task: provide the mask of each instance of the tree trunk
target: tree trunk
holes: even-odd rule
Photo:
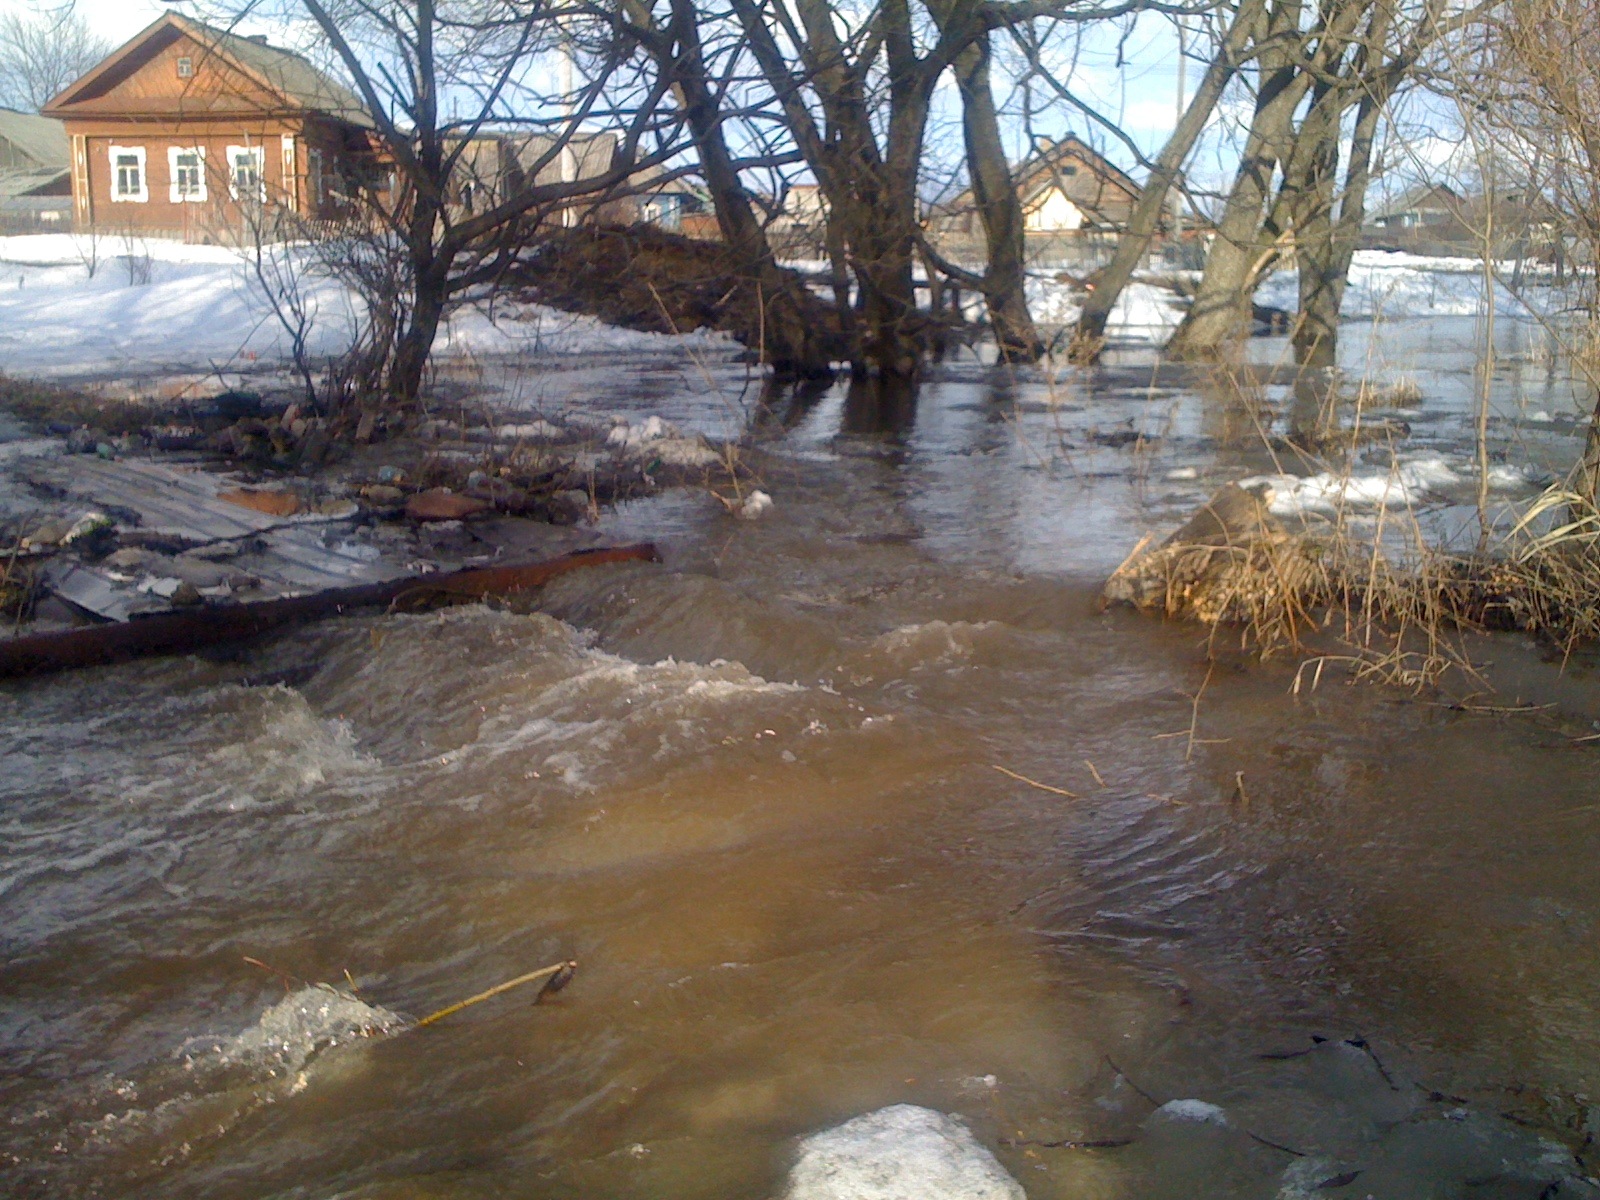
[[[1242,0],[1222,44],[1172,135],[1155,162],[1109,265],[1101,271],[1080,315],[1073,342],[1075,357],[1091,359],[1098,355],[1109,315],[1155,236],[1172,187],[1220,97],[1236,71],[1239,59],[1264,10],[1265,0]]]
[[[743,188],[725,139],[716,98],[710,89],[699,35],[698,18],[691,0],[672,0],[672,41],[677,53],[663,66],[672,72],[675,91],[696,146],[721,233],[734,262],[734,272],[754,281],[759,288],[764,312],[762,356],[779,374],[815,377],[831,374],[830,330],[811,328],[794,292],[804,286],[779,270],[765,232]]]
[[[1210,358],[1247,335],[1251,324],[1251,301],[1263,251],[1259,244],[1263,213],[1277,164],[1286,156],[1292,130],[1293,114],[1311,81],[1311,74],[1297,70],[1296,57],[1286,35],[1298,27],[1300,4],[1276,4],[1267,25],[1267,39],[1284,38],[1284,45],[1262,50],[1260,86],[1243,156],[1206,260],[1203,275],[1191,306],[1166,348],[1167,356],[1179,358]]]
[[[987,255],[983,290],[1000,357],[1009,361],[1035,362],[1044,354],[1044,344],[1037,333],[1028,308],[1026,294],[1024,222],[1021,201],[1007,163],[990,81],[990,41],[987,31],[955,57],[954,70],[963,101],[963,127],[969,176],[985,237]]]
[[[432,265],[417,272],[409,320],[398,339],[388,375],[387,386],[390,400],[402,410],[414,406],[418,398],[432,346],[444,313],[448,297],[448,279],[445,271]]]

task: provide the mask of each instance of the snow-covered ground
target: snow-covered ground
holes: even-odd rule
[[[1164,342],[1182,318],[1183,311],[1173,290],[1136,278],[1123,290],[1108,319],[1107,332],[1112,338]],[[1046,326],[1068,325],[1077,320],[1081,306],[1081,294],[1071,285],[1059,281],[1052,275],[1030,274],[1027,283],[1027,296],[1030,310],[1036,322]]]
[[[0,373],[68,377],[162,370],[238,370],[252,363],[285,360],[288,340],[244,256],[233,249],[156,239],[90,238],[55,234],[0,237]],[[603,352],[645,352],[678,348],[729,348],[723,336],[701,332],[678,337],[620,329],[591,318],[533,305],[499,306],[492,315],[477,306],[458,311],[440,335],[435,351],[446,356],[558,355]],[[321,278],[306,286],[315,321],[309,348],[314,356],[337,354],[348,347],[360,302],[339,283]]]
[[[57,377],[99,376],[187,371],[238,371],[285,360],[288,341],[246,259],[236,250],[164,240],[53,234],[0,237],[0,372]],[[726,350],[731,345],[723,335],[698,332],[680,337],[618,329],[591,318],[537,306],[498,304],[493,311],[471,306],[456,313],[441,332],[436,351],[441,358],[531,357],[599,353],[647,353],[673,349]],[[1349,319],[1476,314],[1483,288],[1481,265],[1472,259],[1441,259],[1362,250],[1353,265],[1344,314]],[[1174,292],[1152,280],[1135,279],[1112,312],[1107,332],[1114,339],[1161,344],[1182,317]],[[322,278],[305,284],[315,319],[309,350],[318,357],[340,353],[350,342],[360,302],[339,283]],[[1027,292],[1035,320],[1046,327],[1070,324],[1078,315],[1081,293],[1048,270],[1031,273]],[[1258,296],[1260,303],[1295,308],[1295,276],[1291,270],[1268,278]],[[1498,285],[1495,302],[1502,313],[1524,314],[1524,303]]]
[[[1482,262],[1478,259],[1427,257],[1399,252],[1361,250],[1354,255],[1342,312],[1344,319],[1396,319],[1431,316],[1473,316],[1481,312],[1484,283]],[[1497,314],[1527,316],[1531,305],[1545,308],[1551,287],[1537,277],[1528,279],[1517,295],[1498,280],[1511,280],[1516,272],[1514,263],[1497,263],[1494,291]],[[1297,306],[1297,276],[1292,269],[1277,272],[1264,281],[1257,295],[1257,302],[1293,312]]]

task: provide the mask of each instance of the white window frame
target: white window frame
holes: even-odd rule
[[[265,201],[267,192],[267,183],[265,175],[265,155],[262,145],[228,145],[226,149],[226,165],[229,194],[235,200],[245,199],[240,194],[237,166],[239,158],[247,155],[254,161],[258,182],[255,196],[247,198],[259,201]]]
[[[149,199],[149,186],[147,156],[145,146],[133,146],[111,145],[108,149],[108,160],[110,167],[110,198],[112,202],[146,203]],[[120,188],[121,180],[119,158],[130,155],[136,159],[139,176],[139,189],[135,192],[123,192]]]
[[[203,203],[208,199],[206,172],[206,151],[204,146],[178,147],[168,147],[169,177],[170,181],[169,198],[172,203]],[[179,158],[185,155],[195,155],[198,161],[197,189],[186,192],[181,189]]]

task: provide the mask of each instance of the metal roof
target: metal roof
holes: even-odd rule
[[[68,139],[61,120],[21,112],[7,108],[0,108],[0,139],[10,143],[13,148],[42,168],[68,169],[70,163]]]

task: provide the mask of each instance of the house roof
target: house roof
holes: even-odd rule
[[[51,187],[63,184],[70,176],[70,167],[46,167],[33,169],[11,170],[0,170],[0,200],[40,195],[49,195]]]
[[[40,168],[69,168],[69,143],[62,121],[0,107],[0,139],[8,142],[23,155],[37,163]]]
[[[1142,188],[1135,180],[1074,134],[1068,133],[1063,139],[1039,145],[1028,158],[1014,167],[1012,172],[1019,197],[1025,206],[1039,199],[1041,193],[1063,182],[1068,198],[1093,217],[1104,218],[1100,203],[1111,197],[1104,196],[1105,184],[1131,202],[1141,194]],[[946,215],[968,211],[976,204],[970,187],[951,200],[932,205],[929,213]],[[1065,158],[1076,158],[1089,168],[1088,180],[1082,174],[1063,177],[1059,169]]]
[[[322,113],[368,129],[374,123],[358,96],[345,85],[327,76],[299,54],[268,44],[265,39],[239,35],[168,11],[56,96],[43,109],[48,115],[67,113],[73,104],[96,94],[133,70],[177,37],[186,34],[284,100],[287,107]]]
[[[534,183],[541,184],[560,182],[563,168],[558,148],[562,143],[560,136],[539,132],[519,132],[505,135],[518,165],[525,171],[537,169]],[[601,176],[611,170],[620,139],[615,132],[574,132],[564,144],[571,153],[571,163],[576,180],[587,180]],[[549,160],[538,166],[547,156]]]
[[[1369,222],[1385,220],[1413,211],[1428,210],[1457,212],[1463,200],[1455,191],[1445,184],[1418,183],[1413,185],[1367,218]]]
[[[1075,157],[1087,164],[1095,174],[1116,184],[1135,197],[1143,190],[1136,181],[1075,134],[1069,133],[1064,137],[1051,143],[1037,147],[1032,155],[1017,167],[1020,187],[1036,181],[1041,182],[1053,176],[1055,166],[1064,158]]]

